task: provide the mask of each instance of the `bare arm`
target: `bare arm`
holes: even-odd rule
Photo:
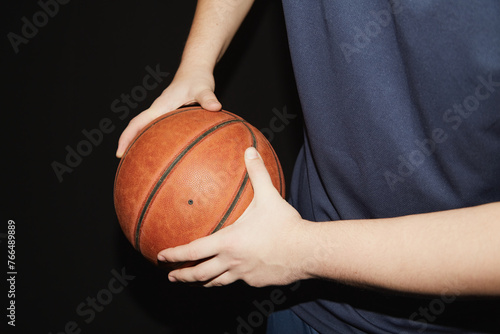
[[[255,194],[252,203],[238,221],[210,236],[196,240],[189,244],[165,250],[159,253],[159,260],[173,262],[204,259],[208,259],[195,267],[172,271],[169,276],[172,281],[204,281],[206,286],[225,285],[241,279],[254,286],[289,284],[299,279],[317,278],[330,279],[358,285],[425,294],[500,295],[500,202],[460,209],[392,218],[323,222],[319,223],[303,220],[296,210],[283,200],[273,186],[261,159],[247,156],[245,161]]]
[[[184,50],[181,63],[179,70],[193,67],[212,72],[216,64],[224,54],[236,32],[253,4],[254,0],[199,0],[197,6],[190,32]]]
[[[214,67],[226,50],[235,34],[252,5],[254,0],[199,0],[189,35],[183,53],[180,65],[172,82],[154,102],[151,106],[133,119],[121,135],[116,153],[117,157],[121,157],[131,141],[142,128],[156,118],[166,113],[188,104],[199,103],[204,109],[216,111],[221,109],[221,105],[214,93],[215,85],[213,74]]]
[[[386,219],[334,222],[311,224],[307,227],[315,240],[313,254],[320,254],[324,250],[331,258],[316,256],[308,263],[313,265],[303,270],[307,277],[319,277],[335,279],[355,284],[367,285],[409,292],[439,294],[449,290],[457,294],[500,294],[500,202],[473,207]]]

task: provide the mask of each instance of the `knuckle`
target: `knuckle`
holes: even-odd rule
[[[198,252],[196,248],[192,247],[189,247],[186,252],[187,260],[194,261],[194,260],[198,260]]]
[[[227,254],[231,254],[233,255],[237,254],[240,246],[240,241],[238,237],[233,237],[235,238],[227,239],[221,246],[222,252]]]
[[[200,272],[194,272],[192,276],[194,281],[202,282],[207,281],[208,281],[209,278],[206,272],[202,272],[198,271]]]
[[[232,282],[228,276],[224,276],[220,277],[217,277],[219,278],[215,279],[211,282],[212,286],[218,287],[225,286],[231,283],[233,283]]]
[[[244,278],[244,280],[248,285],[252,287],[259,288],[266,286],[267,285],[263,283],[263,281],[254,277],[246,277],[248,278]]]
[[[213,92],[207,89],[206,89],[199,92],[198,97],[199,100],[205,100],[209,99],[213,97]]]

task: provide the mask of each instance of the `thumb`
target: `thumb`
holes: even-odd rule
[[[270,176],[260,155],[257,150],[253,147],[248,147],[245,152],[245,162],[248,174],[255,194],[265,192],[271,190],[269,189],[275,190]]]
[[[209,89],[204,89],[206,90],[201,91],[195,98],[197,102],[201,105],[202,108],[211,111],[217,111],[221,110],[222,106],[220,102],[218,100],[214,92]]]

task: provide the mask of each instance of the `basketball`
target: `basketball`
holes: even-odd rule
[[[240,117],[227,111],[210,112],[198,107],[186,107],[164,115],[154,120],[139,133],[131,143],[122,157],[116,172],[114,187],[114,202],[117,215],[121,228],[129,242],[147,259],[157,265],[157,253],[163,249],[189,243],[194,240],[211,234],[235,222],[245,210],[253,198],[253,190],[246,169],[244,159],[244,151],[251,146],[258,150],[271,177],[274,186],[283,197],[285,196],[284,178],[278,158],[271,145],[261,132]]]

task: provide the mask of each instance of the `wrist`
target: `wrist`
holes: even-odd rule
[[[174,81],[179,82],[192,81],[201,82],[199,81],[208,82],[214,82],[213,69],[208,66],[200,64],[195,64],[183,63],[178,68],[174,77]]]
[[[192,72],[199,72],[212,75],[215,67],[215,61],[206,60],[201,57],[197,56],[195,57],[183,56],[180,63],[178,68],[177,73]]]
[[[349,257],[349,252],[354,244],[356,244],[349,232],[349,223],[342,221],[332,221],[316,222],[303,220],[303,236],[308,236],[303,239],[301,252],[303,255],[301,262],[300,271],[303,279],[325,279],[346,281],[346,274],[350,269],[351,265]]]
[[[315,222],[303,219],[301,219],[295,231],[296,238],[293,242],[294,259],[297,263],[296,264],[297,279],[307,279],[320,278],[324,277],[323,269],[325,265],[331,266],[333,262],[333,257],[334,253],[333,248],[334,246],[325,240],[325,226],[326,222]]]

